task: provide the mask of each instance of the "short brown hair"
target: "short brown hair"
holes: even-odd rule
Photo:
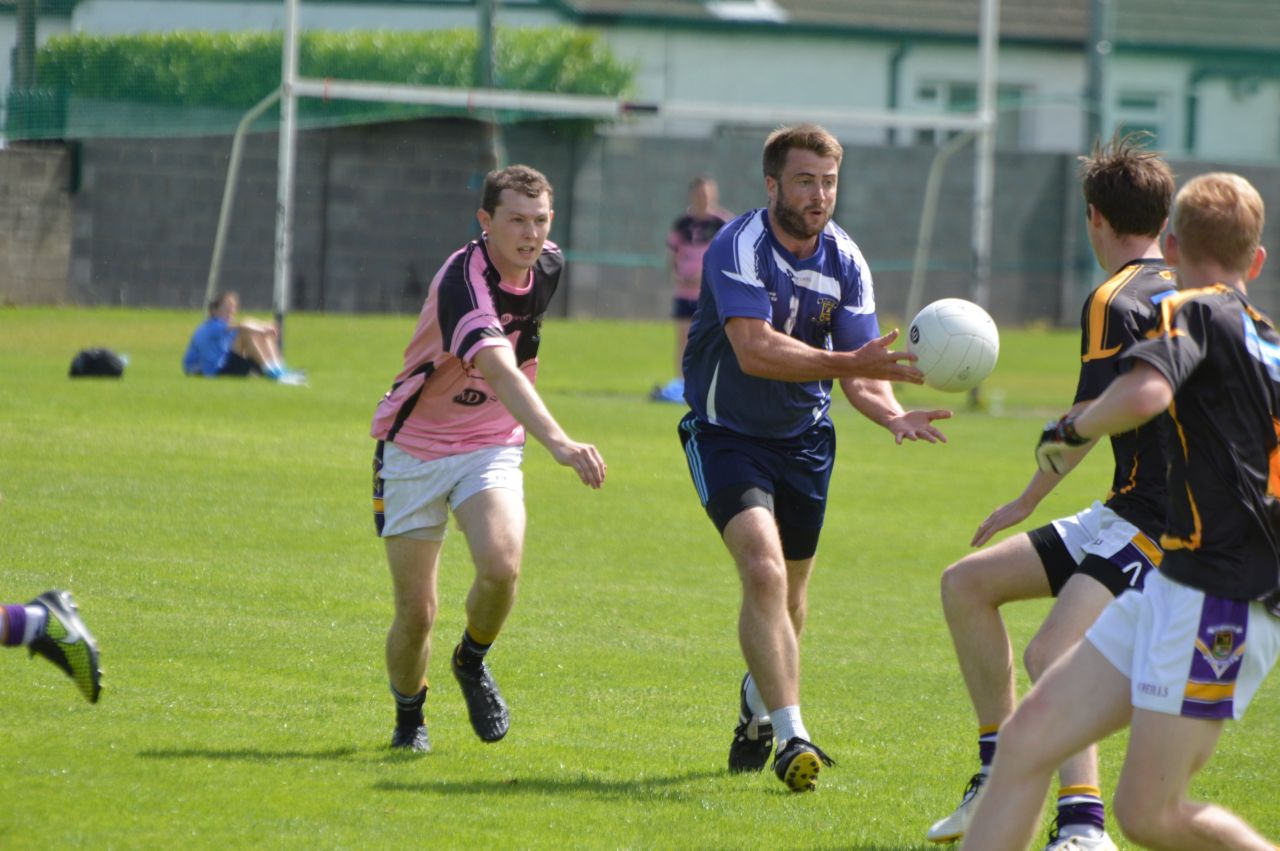
[[[207,307],[209,315],[212,316],[219,311],[227,299],[233,299],[239,302],[239,294],[235,291],[225,291],[217,294],[209,301]]]
[[[821,126],[809,123],[778,128],[767,137],[763,153],[763,171],[765,177],[780,178],[790,149],[808,150],[822,157],[833,157],[838,168],[843,158],[843,148],[836,138]]]
[[[1198,176],[1185,184],[1175,198],[1171,229],[1177,239],[1180,252],[1190,262],[1212,262],[1229,271],[1247,273],[1259,247],[1265,222],[1264,202],[1256,189],[1242,176],[1233,173],[1215,172]]]
[[[1079,158],[1079,170],[1085,201],[1099,211],[1118,235],[1157,236],[1168,216],[1175,185],[1173,173],[1158,151],[1150,150],[1145,147],[1153,138],[1148,131],[1138,131],[1114,138],[1105,145],[1097,140],[1089,156]]]
[[[553,191],[549,180],[540,172],[528,166],[517,164],[489,172],[484,179],[481,208],[491,215],[495,213],[503,190],[509,189],[535,199],[545,191],[549,201],[553,200]]]

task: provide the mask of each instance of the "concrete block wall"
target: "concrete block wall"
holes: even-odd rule
[[[307,131],[300,133],[296,168],[294,263],[290,309],[350,312],[413,312],[419,308],[430,280],[447,255],[479,232],[475,217],[483,169],[480,125],[466,121],[433,121]],[[204,298],[231,143],[227,137],[185,139],[85,141],[83,148],[81,190],[76,199],[72,282],[78,301],[90,304],[133,304],[199,308]],[[272,307],[278,136],[267,132],[247,137],[218,288],[238,290],[247,309],[261,311]],[[562,140],[537,128],[511,133],[510,154],[541,163],[555,185],[571,186],[569,157]]]
[[[67,147],[53,145],[25,145],[0,151],[0,304],[62,304],[69,300],[67,281],[70,256],[72,209],[69,189],[72,162]]]
[[[7,275],[0,298],[18,303],[55,301],[198,308],[203,301],[231,139],[211,138],[87,140],[81,145],[78,164],[62,148],[0,152],[2,215],[10,216],[3,256]],[[451,251],[479,233],[474,217],[484,165],[482,125],[465,120],[425,120],[309,131],[299,135],[292,309],[352,312],[417,312],[431,277]],[[546,172],[556,188],[553,239],[565,248],[570,264],[552,312],[585,317],[667,318],[670,298],[664,240],[672,221],[684,209],[690,177],[704,173],[719,181],[722,205],[736,214],[766,203],[759,153],[768,128],[731,129],[705,139],[586,135],[552,124],[519,124],[502,130],[507,161],[528,163]],[[1084,292],[1102,279],[1078,233],[1082,213],[1072,156],[1001,151],[996,172],[990,310],[999,322],[1075,324]],[[935,148],[851,146],[846,149],[836,219],[861,247],[874,273],[879,311],[889,321],[904,322],[925,184]],[[220,286],[240,291],[247,309],[262,312],[272,305],[277,138],[268,132],[248,137]],[[946,165],[922,301],[970,294],[973,150],[964,148]],[[1274,262],[1250,292],[1265,310],[1280,315],[1280,264]],[[1280,197],[1280,168],[1230,165],[1253,180],[1273,206]],[[1174,162],[1179,179],[1227,165]],[[67,199],[67,174],[79,166],[79,191]],[[1280,244],[1280,222],[1272,215],[1266,244]],[[28,199],[20,217],[16,198]]]
[[[610,137],[590,151],[581,164],[577,182],[578,210],[573,237],[574,310],[584,315],[665,317],[669,314],[670,293],[663,246],[667,229],[685,207],[688,180],[701,173],[717,179],[723,206],[736,214],[768,203],[761,166],[761,147],[768,128],[726,131],[709,140],[663,140]],[[997,320],[1052,319],[1057,304],[1062,251],[1064,157],[1048,154],[1002,156],[998,179],[991,301]],[[935,149],[920,147],[848,147],[845,152],[835,220],[853,237],[868,260],[875,282],[878,308],[887,318],[900,320],[906,306],[926,180]],[[971,276],[970,218],[973,167],[972,156],[955,156],[944,172],[922,303],[946,296],[969,296]]]

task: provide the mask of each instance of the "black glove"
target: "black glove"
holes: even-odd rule
[[[1090,442],[1089,439],[1081,437],[1076,431],[1073,418],[1065,416],[1057,420],[1048,422],[1043,430],[1035,451],[1037,463],[1040,470],[1063,475],[1069,467],[1062,455],[1067,448],[1081,446]]]

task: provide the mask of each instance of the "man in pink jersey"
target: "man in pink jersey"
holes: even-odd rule
[[[484,659],[514,604],[526,520],[520,467],[526,430],[592,489],[602,486],[607,468],[595,446],[570,440],[533,388],[542,319],[559,280],[564,260],[559,248],[547,240],[553,217],[551,185],[540,172],[519,164],[487,174],[477,217],[484,234],[455,252],[433,278],[413,336],[405,351],[404,366],[375,412],[371,433],[376,440],[373,501],[377,533],[384,539],[393,582],[396,613],[386,641],[386,663],[397,712],[391,747],[424,753],[431,749],[423,714],[431,632],[437,609],[437,571],[450,508],[467,540],[476,576],[466,599],[467,626],[451,658],[451,668],[463,692],[473,730],[486,743],[502,739],[509,727],[509,711]]]

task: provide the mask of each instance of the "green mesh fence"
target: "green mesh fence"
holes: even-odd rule
[[[278,87],[281,73],[282,35],[278,32],[180,32],[123,36],[68,35],[52,38],[37,52],[37,85],[8,91],[5,101],[6,135],[11,139],[206,135],[232,133],[245,112]],[[414,32],[366,31],[344,32],[309,31],[301,34],[299,74],[303,77],[454,87],[472,87],[477,77],[478,35],[473,29]],[[576,95],[625,96],[632,83],[635,69],[617,59],[595,34],[565,28],[498,30],[494,47],[495,88]],[[415,105],[306,99],[299,100],[298,121],[304,127],[373,122],[437,115],[462,114],[459,110]],[[254,127],[266,130],[278,122],[279,109],[272,109]],[[509,112],[493,116],[501,122],[517,121],[528,116]]]

